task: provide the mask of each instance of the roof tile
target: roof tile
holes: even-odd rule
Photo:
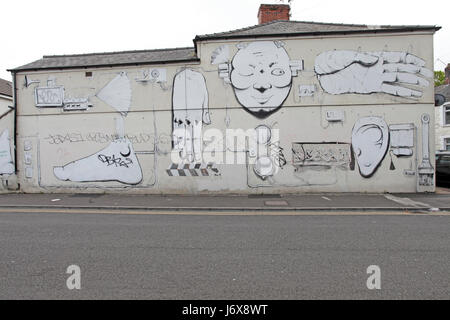
[[[9,81],[2,79],[0,79],[0,94],[3,95],[7,96],[12,97],[12,83]]]
[[[56,69],[63,68],[86,67],[93,67],[113,65],[122,65],[145,64],[172,62],[192,60],[198,60],[194,47],[188,47],[186,48],[162,49],[133,51],[94,53],[87,54],[59,55],[45,56],[41,59],[14,69],[12,71],[30,70],[37,69]]]
[[[109,66],[114,65],[156,64],[176,62],[195,61],[199,60],[194,47],[183,48],[148,50],[85,54],[65,55],[45,56],[41,59],[9,71],[18,71],[44,69],[56,69]],[[317,33],[364,32],[390,31],[403,32],[406,30],[414,31],[421,30],[439,30],[440,27],[434,26],[374,26],[351,24],[321,23],[317,22],[276,20],[267,23],[220,33],[201,35],[195,37],[194,42],[197,46],[197,41],[212,39],[243,38],[251,38],[258,37],[287,35],[287,36]]]

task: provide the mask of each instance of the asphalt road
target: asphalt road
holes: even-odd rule
[[[450,215],[419,214],[415,215],[272,215],[268,216],[204,215],[159,215],[48,213],[0,213],[0,299],[450,299]],[[68,290],[66,286],[66,268],[74,264],[81,268],[81,290]],[[378,265],[381,271],[381,290],[369,290],[366,286],[369,265]]]

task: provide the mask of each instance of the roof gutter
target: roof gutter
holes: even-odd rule
[[[16,73],[12,71],[12,88],[13,100],[14,120],[13,135],[14,135],[13,139],[14,143],[14,161],[15,173],[17,176],[18,170],[17,149],[17,96],[16,77]]]
[[[12,102],[13,98],[13,97],[9,95],[1,94],[0,92],[0,98],[5,98],[3,99],[11,100]]]

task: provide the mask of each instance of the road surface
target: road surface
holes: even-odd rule
[[[5,209],[0,215],[0,299],[450,299],[450,214],[346,214],[329,215],[324,213],[283,215],[260,215],[156,214],[115,214],[72,212],[9,212]],[[71,265],[78,265],[81,271],[81,290],[68,290],[66,269]],[[368,277],[367,268],[372,265],[379,266],[381,273],[381,289],[369,290],[366,285]]]

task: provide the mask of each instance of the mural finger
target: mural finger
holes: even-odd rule
[[[418,66],[413,64],[393,63],[388,63],[383,65],[384,70],[390,72],[404,72],[416,74],[420,74],[426,77],[431,78],[433,77],[433,72],[426,68]]]
[[[411,54],[409,54],[405,52],[393,52],[387,51],[381,53],[382,57],[383,57],[384,63],[404,63],[416,65],[420,67],[422,67],[425,65],[425,61],[422,59],[418,57]]]
[[[394,82],[412,84],[426,87],[426,86],[430,85],[428,81],[420,77],[413,74],[408,73],[394,72],[385,72],[382,77],[384,82]]]
[[[403,97],[420,97],[422,96],[422,92],[399,86],[383,83],[381,87],[382,92],[386,93]]]

